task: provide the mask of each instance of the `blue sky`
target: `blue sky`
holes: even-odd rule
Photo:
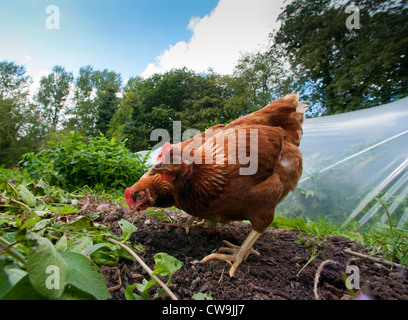
[[[29,74],[37,81],[55,65],[62,65],[76,76],[81,66],[92,65],[96,69],[108,69],[121,73],[123,79],[140,75],[147,76],[155,72],[164,72],[171,68],[184,65],[197,71],[204,71],[210,67],[221,73],[228,73],[242,52],[259,49],[267,39],[268,33],[272,31],[282,0],[135,0],[131,1],[81,0],[0,0],[0,60],[12,60],[25,65]],[[60,13],[60,30],[47,30],[45,23],[50,14],[45,13],[48,5],[57,5]]]

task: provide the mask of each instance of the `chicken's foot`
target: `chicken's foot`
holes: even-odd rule
[[[187,221],[181,224],[168,223],[164,223],[164,225],[166,225],[174,227],[181,227],[185,229],[186,230],[186,234],[189,234],[190,227],[192,226],[196,219],[198,219],[197,217],[193,216],[191,216]],[[195,226],[199,226],[204,224],[205,222],[204,218],[202,221],[195,224],[193,225]]]
[[[247,237],[240,247],[232,244],[227,241],[223,240],[223,242],[229,247],[223,247],[219,249],[219,252],[225,252],[231,254],[215,253],[211,254],[202,259],[202,263],[215,259],[221,260],[232,264],[231,268],[229,273],[232,278],[236,270],[241,263],[246,260],[251,253],[259,256],[260,255],[257,251],[252,248],[253,245],[257,240],[261,234],[258,232],[252,229]]]

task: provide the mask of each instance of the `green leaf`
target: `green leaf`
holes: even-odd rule
[[[8,279],[12,286],[13,285],[14,285],[19,281],[26,275],[27,275],[27,272],[21,269],[10,266],[9,266],[5,268],[5,271],[8,276]]]
[[[42,218],[47,216],[49,213],[49,211],[39,210],[35,210],[37,211],[34,211],[36,215]]]
[[[17,190],[23,201],[26,204],[30,207],[34,208],[36,205],[36,198],[24,185],[20,184],[17,188]]]
[[[111,296],[106,286],[106,281],[104,277],[97,266],[93,264],[93,262],[81,254],[73,252],[65,252],[61,254],[61,255],[64,260],[69,268],[67,278],[66,280],[68,284],[74,286],[84,292],[93,296],[99,300],[105,300],[111,297]]]
[[[59,209],[59,213],[62,215],[66,215],[79,211],[71,205],[66,205],[61,209]]]
[[[114,244],[105,242],[104,243],[100,243],[92,245],[89,246],[85,248],[85,251],[89,254],[91,255],[92,254],[98,250],[105,247],[113,251],[114,250],[117,248]]]
[[[124,240],[125,241],[129,240],[129,239],[133,232],[135,232],[137,229],[138,228],[129,222],[123,219],[121,219],[118,223],[122,230],[122,236]]]
[[[9,275],[5,272],[4,268],[5,262],[4,260],[0,260],[0,299],[12,286],[13,285],[9,279]]]
[[[95,297],[79,289],[74,286],[68,286],[64,291],[64,292],[60,298],[60,300],[95,300]]]
[[[143,298],[139,295],[138,295],[133,292],[137,285],[136,283],[131,285],[130,285],[126,287],[125,294],[126,301],[127,300],[143,300]]]
[[[48,183],[42,178],[41,178],[37,184],[36,187],[39,188],[43,189],[44,193],[44,194],[48,194],[50,191],[50,187]]]
[[[59,298],[62,294],[65,287],[68,268],[65,262],[52,244],[48,239],[40,237],[34,234],[30,233],[27,236],[28,240],[37,240],[37,246],[30,251],[27,261],[27,269],[30,282],[38,293],[46,297],[53,299]]]
[[[43,219],[41,220],[35,224],[33,228],[30,230],[34,231],[38,231],[44,228],[54,220],[52,219]]]
[[[148,281],[145,279],[143,279],[142,283],[136,283],[136,288],[140,291],[142,295],[140,296],[136,294],[135,293],[137,299],[144,300],[150,300],[150,297],[148,291],[149,288],[157,284],[156,280],[152,279],[149,281]]]
[[[84,229],[88,230],[92,229],[93,225],[93,222],[87,217],[79,215],[79,216],[74,217],[69,223],[71,229],[77,231],[81,231]]]
[[[28,274],[22,278],[12,287],[1,297],[1,300],[43,300],[47,298],[43,296],[38,293],[34,288],[29,279],[29,278]]]
[[[93,244],[93,242],[90,237],[83,235],[76,235],[76,236],[70,239],[69,240],[65,251],[80,253],[82,253],[85,249]]]
[[[85,252],[86,252],[90,255],[92,260],[99,265],[103,265],[112,266],[116,265],[119,259],[119,253],[118,249],[115,245],[108,243],[101,243],[93,245],[92,245],[85,248]]]
[[[62,252],[66,250],[68,245],[68,239],[65,234],[57,241],[57,243],[55,245],[55,249],[60,252]]]
[[[182,267],[183,263],[172,256],[167,254],[168,253],[159,253],[155,255],[154,254],[155,264],[153,274],[160,276],[171,275]]]
[[[210,293],[205,293],[205,294],[201,292],[197,292],[199,293],[194,294],[191,299],[194,300],[213,300],[213,299]]]
[[[24,224],[19,228],[23,229],[28,228],[28,229],[36,225],[41,219],[41,218],[37,216],[33,211],[31,215],[30,214],[30,219],[26,220]]]
[[[268,227],[272,227],[283,228],[291,230],[297,230],[305,232],[307,232],[306,222],[301,218],[297,218],[293,220],[289,218],[283,217],[275,217],[273,221]]]

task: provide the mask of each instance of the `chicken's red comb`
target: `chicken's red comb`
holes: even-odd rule
[[[130,209],[132,208],[133,204],[132,194],[132,190],[129,188],[127,188],[124,192],[126,201]]]

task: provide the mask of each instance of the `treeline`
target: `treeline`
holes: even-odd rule
[[[45,146],[47,141],[59,142],[71,131],[76,131],[87,137],[95,137],[101,133],[108,137],[126,141],[126,146],[132,151],[148,149],[158,142],[150,142],[150,133],[158,127],[173,132],[173,121],[181,121],[182,130],[192,128],[203,130],[216,123],[226,123],[264,106],[275,99],[295,89],[301,93],[303,99],[311,101],[309,116],[338,113],[365,108],[393,101],[408,95],[408,25],[406,21],[408,10],[406,2],[397,0],[369,0],[353,1],[359,12],[347,10],[352,1],[341,4],[328,0],[294,0],[286,5],[279,18],[282,23],[280,29],[270,35],[268,51],[243,54],[232,75],[220,75],[210,71],[202,74],[183,68],[145,78],[133,77],[124,84],[121,74],[107,69],[97,71],[91,66],[83,66],[76,77],[62,66],[55,66],[50,74],[41,79],[39,90],[31,95],[29,91],[32,80],[23,66],[9,61],[0,61],[0,163],[15,165],[24,153],[39,150]],[[355,28],[346,27],[346,20],[351,19]]]

